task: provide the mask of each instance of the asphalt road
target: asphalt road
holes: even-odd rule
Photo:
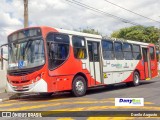
[[[74,97],[69,93],[63,93],[49,97],[47,97],[36,95],[26,96],[25,98],[16,100],[10,100],[5,102],[1,102],[0,105],[0,111],[45,111],[43,115],[47,115],[51,114],[47,111],[62,111],[62,113],[68,111],[66,112],[77,111],[129,111],[160,111],[160,78],[156,78],[151,80],[146,81],[142,81],[140,86],[134,87],[128,87],[124,84],[121,84],[113,86],[96,88],[89,90],[88,90],[86,95],[82,97]],[[115,98],[144,98],[144,106],[138,107],[131,107],[133,106],[123,107],[115,106]],[[64,120],[70,120],[79,119],[81,120],[82,118],[72,117],[62,118],[61,115],[53,118],[51,119]],[[100,118],[94,117],[83,117],[84,120],[85,119],[91,120],[95,119],[99,119]],[[119,117],[120,120],[127,119],[136,119],[136,117],[128,118]],[[113,117],[109,117],[110,120],[114,119]],[[90,112],[89,112],[85,114],[90,114]],[[103,117],[101,119],[102,120],[105,118]],[[142,119],[144,118],[140,118],[138,119]]]

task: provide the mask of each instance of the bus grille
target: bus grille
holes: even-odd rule
[[[32,73],[34,71],[22,71],[18,72],[13,72],[9,73],[9,75],[14,76],[22,76]]]
[[[11,81],[12,83],[17,84],[29,82],[31,80],[27,80],[23,81]]]
[[[29,90],[29,86],[25,86],[20,90],[16,88],[18,87],[13,87],[14,91],[20,91],[18,92],[28,91]]]
[[[11,76],[22,76],[27,75],[39,70],[43,67],[43,66],[44,65],[32,68],[25,69],[21,70],[22,69],[16,70],[8,70],[7,73],[8,74]]]

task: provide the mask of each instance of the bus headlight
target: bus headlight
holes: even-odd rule
[[[40,80],[42,78],[39,76],[36,77],[36,82]]]

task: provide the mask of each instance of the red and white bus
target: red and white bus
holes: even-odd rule
[[[31,92],[46,93],[50,95],[55,92],[66,91],[72,91],[75,96],[80,96],[85,95],[87,89],[93,87],[102,85],[106,85],[118,83],[124,83],[135,86],[139,85],[140,80],[148,80],[152,78],[157,76],[158,72],[157,68],[157,64],[155,46],[152,44],[126,40],[126,41],[121,40],[103,39],[102,36],[60,29],[43,26],[39,27],[32,27],[19,30],[14,32],[8,36],[8,61],[7,84],[7,90],[10,92]]]

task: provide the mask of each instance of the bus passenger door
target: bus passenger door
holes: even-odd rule
[[[145,79],[150,79],[151,77],[150,63],[149,55],[149,51],[148,48],[142,48],[143,55],[144,69]]]
[[[90,71],[91,77],[95,80],[97,80],[91,85],[95,85],[100,84],[102,83],[101,72],[101,68],[100,59],[101,61],[100,54],[101,54],[100,51],[100,42],[89,41],[87,42],[88,46],[89,61]]]
[[[154,47],[152,46],[150,46],[149,49],[150,59],[151,73],[151,78],[156,77],[158,74],[158,69],[156,56],[156,52]]]

